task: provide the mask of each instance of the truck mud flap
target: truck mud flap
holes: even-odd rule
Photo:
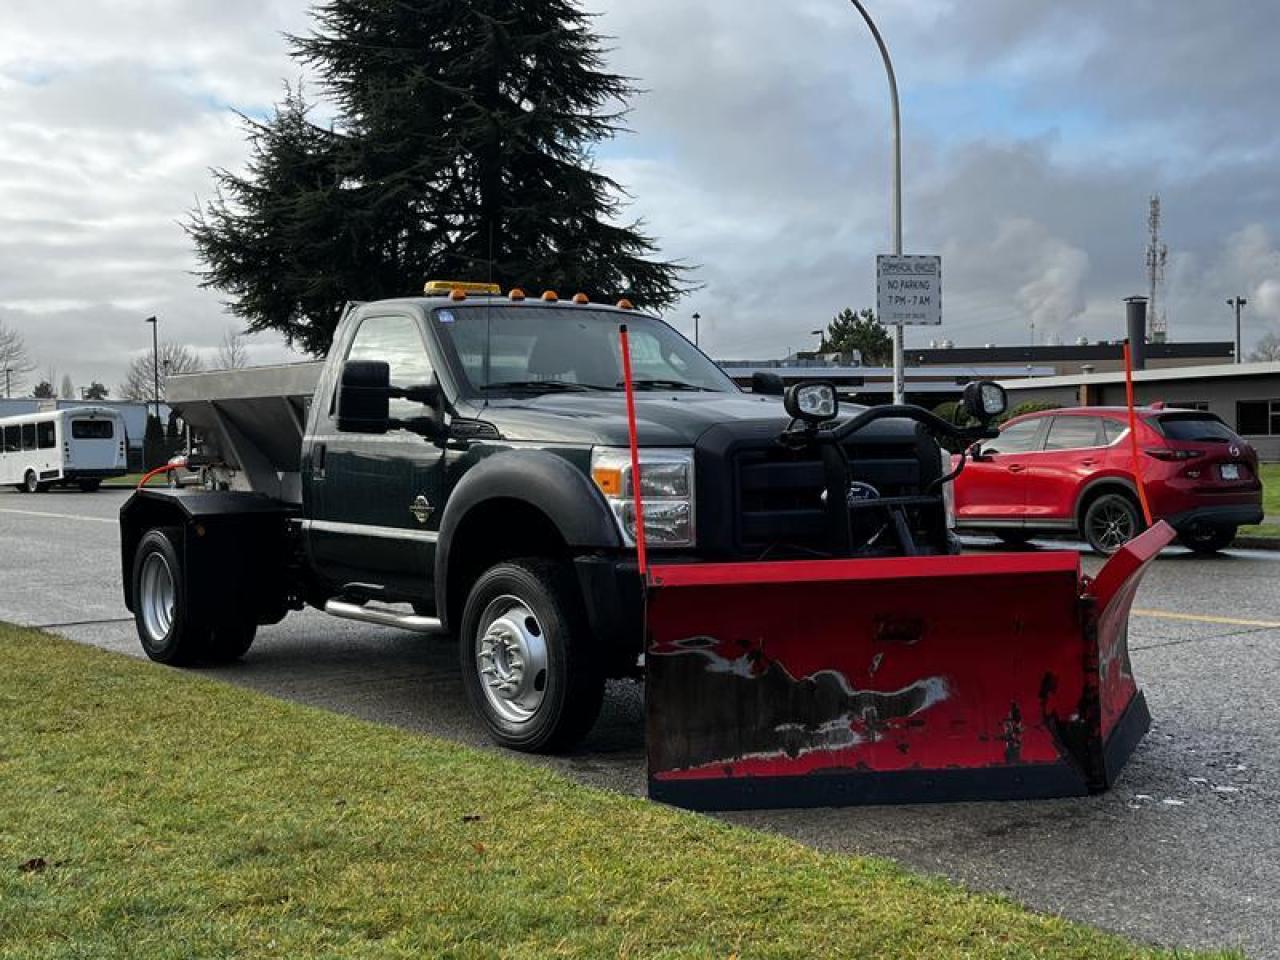
[[[1143,572],[1175,533],[1161,522],[1119,552],[1092,581],[1082,575],[1078,555],[1067,552],[714,565],[651,566],[647,606],[646,701],[650,796],[656,800],[694,809],[739,809],[1079,796],[1108,788],[1149,727],[1150,715],[1132,674],[1127,645],[1128,615]]]

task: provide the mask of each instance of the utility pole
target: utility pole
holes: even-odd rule
[[[11,378],[12,368],[7,367],[4,369],[5,377],[5,396],[7,400],[11,397]]]
[[[889,83],[892,110],[893,142],[893,251],[895,256],[903,256],[902,179],[902,143],[900,101],[895,72],[887,46],[879,30],[861,0],[850,0],[869,28],[881,53]],[[902,324],[894,324],[894,366],[893,389],[894,403],[900,405],[905,402],[905,365],[904,328]]]
[[[1227,305],[1234,308],[1235,314],[1235,364],[1243,363],[1242,346],[1242,325],[1241,320],[1243,308],[1248,304],[1248,300],[1239,296],[1227,300]]]
[[[695,326],[695,346],[700,348],[700,333],[699,326],[701,317],[700,313],[695,312],[692,316]]]
[[[153,335],[153,389],[154,413],[156,420],[160,421],[159,380],[158,324],[157,316],[148,317],[145,322],[152,325]]]

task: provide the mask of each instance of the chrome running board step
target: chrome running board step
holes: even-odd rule
[[[444,628],[441,622],[437,619],[402,613],[389,608],[372,605],[362,605],[330,599],[326,604],[324,609],[327,614],[338,618],[398,629],[426,635],[444,633]]]

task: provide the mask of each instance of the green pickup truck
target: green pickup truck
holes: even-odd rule
[[[233,659],[246,654],[258,629],[308,605],[335,616],[422,633],[457,636],[463,680],[473,706],[499,744],[526,751],[562,750],[588,732],[598,714],[606,679],[640,675],[643,669],[643,590],[636,563],[634,504],[619,327],[628,325],[633,365],[645,530],[649,553],[665,562],[774,560],[955,553],[949,509],[949,460],[934,437],[949,427],[915,408],[896,408],[832,443],[806,442],[832,431],[797,429],[776,377],[761,375],[747,393],[665,322],[621,304],[613,306],[445,286],[443,295],[350,305],[325,362],[171,378],[170,401],[216,451],[233,487],[225,491],[139,490],[121,510],[124,593],[147,655],[169,665]]]

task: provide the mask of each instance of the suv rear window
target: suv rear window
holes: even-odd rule
[[[113,438],[113,423],[109,420],[72,420],[72,435],[74,439],[81,440],[85,439],[108,440]]]
[[[1152,420],[1164,437],[1172,440],[1200,442],[1231,442],[1237,439],[1236,435],[1222,420],[1215,416],[1201,413],[1164,414]]]

